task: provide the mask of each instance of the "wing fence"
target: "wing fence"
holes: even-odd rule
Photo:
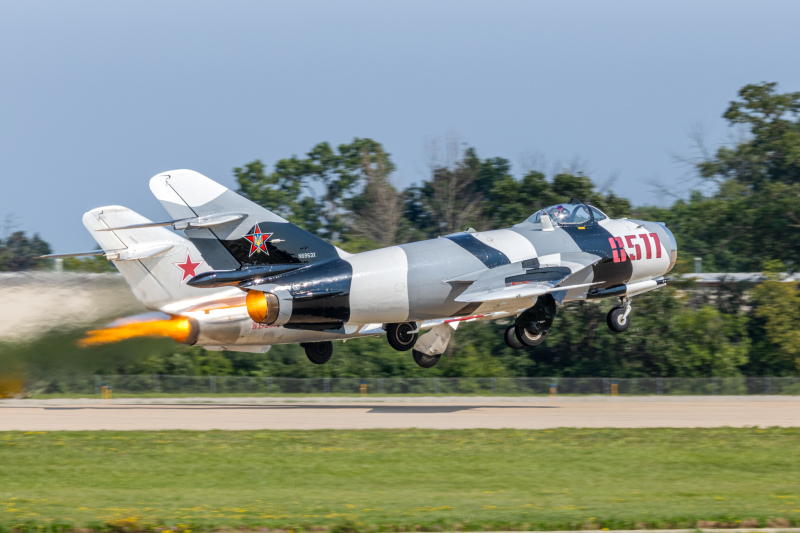
[[[100,395],[103,388],[111,389],[114,395],[238,395],[435,395],[527,396],[556,394],[579,395],[800,395],[800,377],[677,378],[491,378],[446,378],[442,377],[420,378],[300,378],[232,376],[124,375],[91,375],[65,377],[28,384],[30,394],[67,394]]]

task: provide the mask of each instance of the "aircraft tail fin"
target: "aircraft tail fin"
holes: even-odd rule
[[[194,297],[209,296],[207,290],[190,287],[186,283],[192,276],[210,269],[196,247],[188,240],[163,227],[108,230],[117,227],[149,223],[148,219],[130,209],[120,206],[107,206],[94,209],[84,214],[82,222],[127,281],[136,297],[150,309],[160,309],[173,302]]]
[[[199,228],[192,223],[184,230],[187,236],[197,247],[214,270],[231,270],[253,266],[272,265],[306,264],[346,255],[334,246],[208,178],[192,170],[174,170],[157,175],[150,180],[151,191],[175,220],[191,219],[226,220],[222,223],[215,222]]]

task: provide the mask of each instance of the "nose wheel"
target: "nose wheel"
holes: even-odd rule
[[[631,306],[630,301],[624,299],[623,305],[611,309],[607,316],[607,323],[611,331],[617,333],[621,333],[626,331],[630,324],[630,318]]]

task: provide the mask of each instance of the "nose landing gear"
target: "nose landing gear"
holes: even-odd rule
[[[621,297],[621,302],[623,305],[611,309],[607,316],[607,323],[611,331],[617,333],[621,333],[627,330],[630,324],[631,303],[627,298],[623,299]]]

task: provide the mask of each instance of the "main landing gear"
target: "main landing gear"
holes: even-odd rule
[[[504,337],[506,344],[513,349],[518,349],[524,346],[535,347],[543,343],[547,333],[551,327],[556,313],[556,303],[551,294],[539,296],[535,305],[518,316],[514,325],[510,326],[505,330]]]
[[[396,323],[387,325],[387,339],[391,347],[398,351],[406,351],[412,349],[417,341],[419,328],[416,323]]]
[[[515,349],[521,349],[524,345],[516,338],[516,326],[512,324],[505,329],[504,335],[504,339],[506,343],[510,348]]]
[[[432,355],[426,354],[417,350],[412,350],[413,359],[420,367],[428,369],[434,367],[439,361],[441,357],[441,354]]]
[[[399,351],[405,351],[412,350],[412,355],[415,363],[421,367],[426,369],[434,367],[439,361],[441,357],[441,353],[437,354],[429,354],[412,348],[416,345],[418,338],[418,332],[419,328],[415,322],[387,324],[387,339],[391,347]]]
[[[535,347],[543,343],[555,317],[556,309],[555,301],[551,295],[547,294],[539,297],[535,305],[525,311],[517,317],[515,324],[508,326],[504,332],[504,340],[511,349],[519,349],[525,347]],[[610,310],[607,316],[607,323],[612,332],[619,333],[625,332],[630,325],[631,301],[626,297],[620,297],[621,305]]]
[[[610,310],[607,316],[607,323],[611,331],[617,333],[621,333],[627,330],[630,324],[631,302],[627,299],[621,299],[622,306],[616,307]]]
[[[326,364],[331,358],[333,350],[333,346],[331,341],[325,341],[323,342],[301,343],[301,345],[304,349],[308,359],[315,364]]]

